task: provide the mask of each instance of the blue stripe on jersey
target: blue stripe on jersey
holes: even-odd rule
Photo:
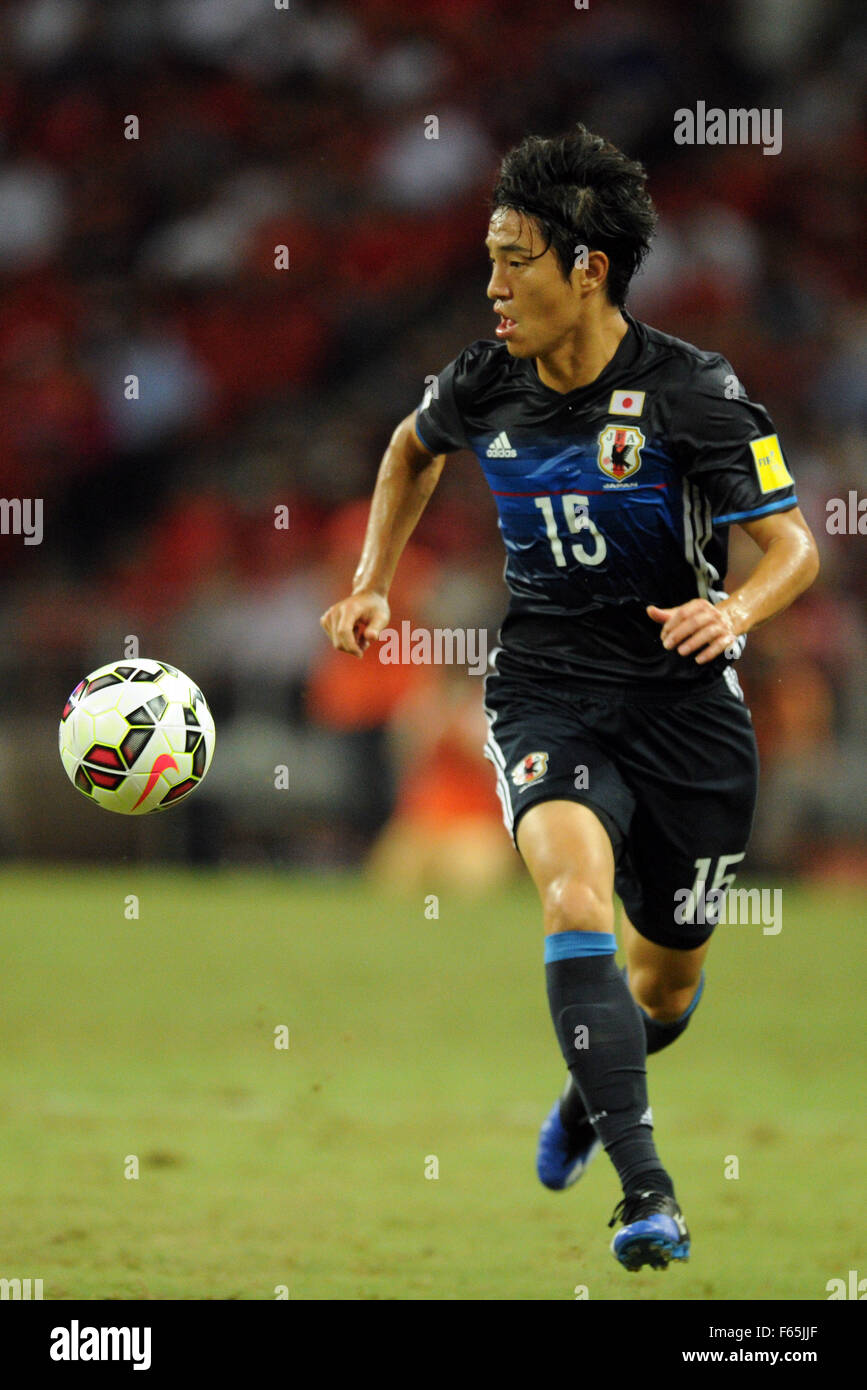
[[[550,494],[576,487],[580,480],[599,494],[611,490],[628,490],[628,485],[647,481],[671,481],[671,452],[665,445],[652,438],[646,438],[641,450],[641,467],[619,483],[598,466],[599,434],[593,432],[569,438],[549,437],[537,432],[533,444],[523,441],[506,457],[488,457],[487,448],[496,443],[488,435],[468,435],[469,446],[476,455],[494,495],[527,496]]]
[[[713,518],[713,525],[726,525],[748,519],[757,518],[775,512],[792,508],[798,505],[798,496],[792,496],[774,503],[770,503],[754,510],[746,511]]]
[[[431,453],[436,453],[427,442],[424,437],[421,430],[419,428],[416,420],[415,431],[421,441],[424,445]]]
[[[613,933],[578,931],[568,931],[545,936],[545,964],[564,959],[609,954],[614,954],[616,950],[616,940]]]

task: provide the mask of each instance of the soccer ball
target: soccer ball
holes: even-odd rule
[[[135,815],[166,809],[188,796],[203,779],[211,763],[215,741],[215,724],[202,692],[194,682],[167,662],[138,659],[109,662],[78,683],[66,702],[59,725],[59,749],[63,765],[73,785],[96,804],[114,812]]]

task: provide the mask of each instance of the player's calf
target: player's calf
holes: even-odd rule
[[[646,1083],[644,1031],[641,1018],[614,960],[615,942],[613,934],[575,931],[547,936],[545,947],[546,975],[551,1013],[561,1050],[577,1088],[591,1108],[588,1119],[617,1169],[625,1194],[649,1190],[673,1193],[673,1186],[656,1153]]]
[[[697,986],[689,999],[690,991],[658,991],[648,997],[648,990],[642,993],[640,981],[629,977],[630,988],[641,1013],[644,1024],[648,1056],[672,1044],[686,1029],[692,1016],[700,1001],[704,989],[705,977],[702,970]],[[683,1003],[685,997],[689,1000],[681,1013],[675,1011]]]
[[[540,1132],[537,1151],[537,1173],[541,1183],[552,1190],[562,1190],[578,1181],[601,1146],[588,1116],[586,1105],[570,1071],[567,1075],[564,1090],[544,1121]],[[697,989],[681,1016],[668,1021],[650,1017],[642,1006],[638,1005],[645,1032],[647,1055],[664,1049],[684,1032],[700,1000],[705,985],[702,971]],[[621,972],[623,979],[628,980],[625,968]]]

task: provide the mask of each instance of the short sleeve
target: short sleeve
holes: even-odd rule
[[[797,506],[795,485],[771,419],[762,405],[749,400],[727,360],[716,356],[701,363],[685,387],[671,419],[671,440],[675,459],[685,476],[697,484],[710,502],[715,526],[749,520]]]
[[[463,424],[456,397],[456,379],[462,367],[463,353],[444,368],[429,384],[417,409],[416,430],[423,444],[436,455],[468,448]]]

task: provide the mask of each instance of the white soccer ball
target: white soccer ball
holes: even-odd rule
[[[168,663],[137,658],[107,663],[78,683],[66,702],[59,725],[59,749],[65,770],[73,784],[93,803],[120,814],[136,815],[167,809],[186,797],[201,783],[211,763],[215,742],[214,721],[201,690],[191,679]]]

